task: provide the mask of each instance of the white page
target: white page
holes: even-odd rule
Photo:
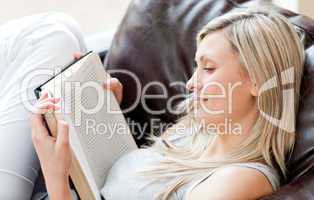
[[[62,97],[63,108],[62,113],[63,118],[70,123],[70,130],[71,146],[79,161],[86,177],[88,177],[89,184],[94,192],[99,192],[104,184],[108,171],[116,160],[123,154],[137,148],[136,144],[130,132],[128,125],[112,92],[103,90],[104,98],[104,104],[98,112],[91,114],[87,114],[83,112],[73,112],[84,109],[77,103],[81,102],[84,108],[93,108],[97,103],[99,98],[95,89],[87,86],[83,91],[77,92],[74,88],[80,85],[81,87],[91,80],[94,85],[96,80],[100,88],[107,75],[97,54],[91,53],[61,74],[52,81],[48,82],[43,88],[55,88],[53,92],[55,97]],[[109,113],[108,110],[115,111],[115,113]],[[106,107],[110,105],[110,108]],[[110,104],[108,104],[108,99]]]

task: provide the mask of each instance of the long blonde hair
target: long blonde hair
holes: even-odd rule
[[[239,54],[241,64],[248,73],[251,80],[260,89],[269,79],[277,86],[259,95],[258,100],[259,110],[274,118],[281,119],[285,114],[285,121],[281,121],[280,125],[294,127],[298,108],[300,84],[303,71],[304,55],[304,48],[298,33],[291,23],[283,16],[275,12],[257,11],[248,10],[239,12],[232,12],[216,18],[208,23],[199,33],[197,37],[197,45],[202,41],[204,37],[213,32],[222,30],[235,51]],[[279,171],[285,179],[287,172],[285,164],[291,153],[295,142],[295,129],[288,131],[270,122],[265,115],[259,115],[247,139],[235,151],[231,152],[225,157],[219,160],[203,160],[199,159],[205,151],[211,147],[216,136],[206,132],[193,117],[193,101],[188,97],[178,105],[178,109],[184,109],[185,113],[173,126],[169,128],[159,137],[154,136],[150,137],[154,143],[151,148],[163,155],[164,159],[149,169],[145,169],[140,173],[152,179],[151,183],[167,178],[169,185],[157,195],[155,199],[168,199],[173,192],[183,185],[188,183],[196,174],[220,167],[226,164],[248,162],[262,162]],[[186,129],[187,137],[191,137],[191,145],[178,146],[173,143],[171,138],[177,134],[178,128],[183,125]],[[294,89],[293,106],[288,106],[287,101],[291,100],[285,96],[283,83],[291,81]],[[281,73],[285,71],[290,73]]]

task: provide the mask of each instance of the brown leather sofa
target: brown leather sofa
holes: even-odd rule
[[[288,161],[289,179],[280,190],[261,199],[282,200],[307,200],[314,199],[314,74],[314,21],[304,16],[274,6],[267,1],[243,0],[134,0],[130,5],[126,14],[117,32],[104,62],[108,69],[124,69],[132,72],[139,77],[143,86],[152,81],[159,81],[166,84],[169,97],[187,92],[184,87],[170,87],[169,84],[174,81],[182,81],[186,82],[193,72],[193,59],[196,48],[195,41],[196,34],[200,28],[213,18],[234,9],[239,9],[248,7],[260,7],[266,4],[289,18],[293,24],[306,33],[305,46],[307,55],[301,93],[299,113],[297,117],[297,141],[292,158]],[[139,123],[143,126],[148,125],[147,130],[149,130],[149,121],[154,118],[161,119],[160,123],[173,123],[177,117],[169,112],[153,115],[143,109],[143,105],[139,103],[136,108],[125,114],[127,118]],[[118,77],[124,86],[124,98],[122,104],[123,109],[135,102],[137,91],[134,80],[122,73],[113,73],[112,77]],[[167,98],[146,100],[146,105],[153,110],[158,110],[166,107]],[[138,145],[146,144],[146,139],[139,134],[139,129],[134,129],[134,136],[137,140]],[[149,94],[160,94],[160,89],[156,85],[149,88]],[[153,134],[159,134],[161,130],[155,130]]]

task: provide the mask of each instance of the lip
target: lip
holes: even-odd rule
[[[207,98],[202,98],[198,96],[194,96],[193,99],[195,101],[206,101],[209,99]]]

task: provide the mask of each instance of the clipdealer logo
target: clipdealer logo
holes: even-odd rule
[[[282,114],[280,119],[275,118],[269,115],[262,110],[259,103],[260,101],[260,96],[265,92],[273,88],[278,87],[278,82],[276,77],[273,77],[264,83],[263,83],[258,92],[258,108],[262,116],[272,124],[288,132],[294,132],[295,130],[295,104],[294,95],[295,89],[294,87],[287,89],[282,90],[283,94],[282,95]],[[282,86],[294,83],[294,79],[295,75],[293,66],[281,72],[281,82]],[[292,112],[293,114],[290,113]]]

